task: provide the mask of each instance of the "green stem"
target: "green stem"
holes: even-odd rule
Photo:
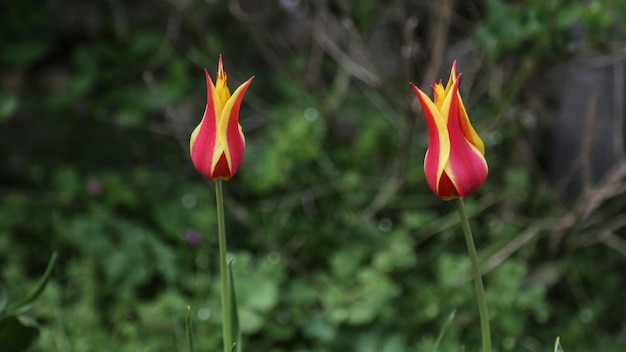
[[[483,347],[483,352],[491,352],[491,338],[489,320],[485,292],[483,285],[476,249],[474,243],[472,234],[464,204],[463,199],[459,198],[457,204],[463,230],[467,246],[472,268],[479,311],[481,327]]]
[[[223,343],[223,352],[231,352],[232,345],[230,316],[229,312],[228,291],[227,269],[226,256],[226,243],[225,226],[223,200],[222,184],[223,182],[220,178],[215,181],[216,192],[217,214],[218,227],[219,249],[220,272],[221,278],[221,295],[222,317]]]

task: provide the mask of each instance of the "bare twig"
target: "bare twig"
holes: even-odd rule
[[[612,219],[604,226],[599,229],[594,236],[589,236],[582,239],[576,246],[579,247],[584,247],[600,243],[604,244],[626,256],[626,240],[623,239],[615,234],[616,231],[626,226],[626,214]]]
[[[557,220],[549,220],[545,221],[533,221],[523,232],[518,235],[485,261],[481,266],[481,271],[484,275],[495,269],[533,239],[544,231],[557,229],[560,225]],[[456,282],[456,285],[462,285],[472,280],[470,273],[467,273]]]
[[[591,187],[583,193],[572,210],[562,218],[562,223],[560,228],[550,245],[551,250],[555,251],[572,231],[575,227],[580,226],[586,220],[605,202],[625,192],[626,192],[626,163],[622,163],[612,170],[608,174],[597,186]]]
[[[523,232],[518,235],[511,241],[504,246],[496,253],[489,258],[481,267],[481,271],[485,274],[491,271],[503,263],[508,258],[543,231],[548,230],[555,229],[559,226],[557,221],[544,221],[540,223],[534,223],[527,227]]]
[[[320,31],[316,22],[316,28],[313,32],[313,38],[342,68],[358,79],[369,85],[377,86],[381,80],[369,58],[364,47],[363,42],[350,18],[343,18],[339,20],[329,15],[326,11],[322,11],[320,15],[325,29]],[[347,34],[347,38],[343,38],[343,41],[347,41],[348,46],[347,50],[343,49],[341,43],[341,34]]]
[[[626,256],[626,241],[612,232],[604,232],[601,237],[601,242],[607,246],[617,251],[624,256]]]

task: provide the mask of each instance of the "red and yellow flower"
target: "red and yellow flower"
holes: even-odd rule
[[[472,126],[459,92],[459,85],[461,74],[456,75],[456,61],[452,67],[449,79],[445,87],[441,82],[433,83],[434,101],[432,100],[412,83],[410,83],[421,104],[427,123],[429,134],[429,146],[425,156],[424,167],[427,182],[432,191],[439,197],[445,200],[466,197],[478,189],[486,179],[488,172],[487,162],[484,157],[485,149],[484,144]]]
[[[193,164],[202,176],[211,180],[221,179],[227,180],[233,177],[238,170],[243,159],[245,148],[245,139],[241,126],[238,121],[240,108],[243,97],[254,77],[252,77],[238,87],[231,96],[230,90],[227,86],[227,76],[223,69],[222,60],[220,55],[216,81],[214,85],[206,68],[205,72],[207,89],[207,103],[203,117],[200,123],[191,134],[190,143],[190,153]]]

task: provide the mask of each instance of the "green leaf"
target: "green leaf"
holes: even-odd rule
[[[39,334],[38,329],[24,324],[16,317],[10,317],[0,321],[0,351],[15,352],[27,351],[37,338]]]
[[[560,344],[560,337],[557,337],[555,343],[554,352],[564,352],[564,351]]]
[[[191,321],[191,310],[190,306],[187,306],[187,311],[185,323],[186,337],[187,338],[188,350],[190,352],[195,352],[195,348],[193,335]]]
[[[58,253],[54,252],[49,262],[45,272],[32,292],[26,296],[8,305],[6,310],[4,314],[5,317],[17,315],[22,313],[28,310],[30,306],[41,294],[45,288],[49,279],[57,257]]]
[[[233,346],[233,351],[240,352],[242,351],[241,334],[239,323],[235,289],[234,278],[232,270],[232,260],[228,264],[228,288],[229,294],[230,306],[229,313],[230,311],[231,334]]]
[[[436,341],[434,350],[437,351],[440,343],[451,325],[456,313],[456,309],[451,312],[441,328],[440,332]]]
[[[11,64],[18,65],[25,67],[42,58],[46,53],[49,50],[51,42],[44,40],[34,40],[30,41],[22,40],[17,43],[11,44],[4,47],[0,56],[4,60]]]

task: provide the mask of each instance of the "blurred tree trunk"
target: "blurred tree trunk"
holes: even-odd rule
[[[565,191],[568,196],[576,197],[595,183],[599,182],[610,170],[625,161],[624,152],[624,61],[621,54],[613,52],[584,52],[572,58],[566,66],[562,84],[563,88],[559,115],[554,130],[551,163],[552,178],[559,190]]]

